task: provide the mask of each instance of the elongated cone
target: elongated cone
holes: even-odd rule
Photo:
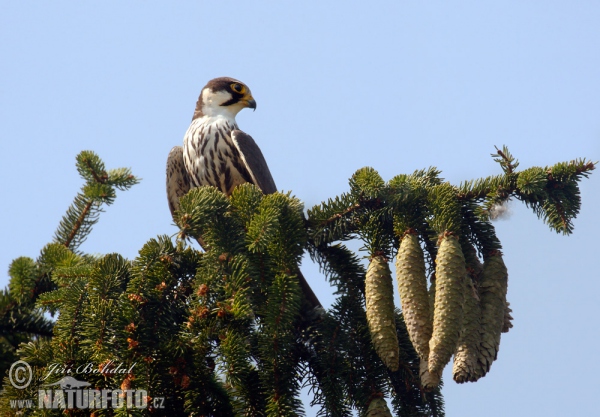
[[[472,382],[477,380],[478,370],[478,361],[481,338],[480,330],[481,326],[480,321],[481,311],[478,294],[475,288],[470,275],[467,275],[466,279],[467,285],[466,289],[464,310],[463,327],[455,354],[453,368],[453,378],[457,383]]]
[[[429,341],[432,335],[433,327],[430,308],[424,257],[418,238],[415,234],[407,233],[403,238],[396,259],[396,275],[404,319],[406,323],[409,336],[412,343],[421,360],[427,362],[429,354]]]
[[[421,384],[425,391],[429,391],[438,386],[441,380],[441,374],[433,374],[429,372],[428,365],[428,360],[421,360],[420,364],[419,375],[421,380]]]
[[[436,279],[433,332],[430,342],[430,352],[428,365],[430,374],[441,375],[443,369],[450,360],[456,348],[462,327],[463,311],[465,296],[465,279],[466,271],[464,258],[457,236],[446,234],[442,239],[438,251],[436,261]]]
[[[393,288],[391,273],[387,262],[382,256],[375,256],[371,260],[367,270],[365,284],[366,308],[366,314],[372,341],[377,353],[387,367],[394,371],[398,370],[399,364],[399,346],[396,331],[396,327],[394,315]]]
[[[387,405],[385,400],[382,398],[374,398],[369,405],[366,415],[366,417],[393,417]]]
[[[483,270],[483,266],[479,259],[477,252],[473,245],[468,244],[463,246],[467,272],[466,281],[465,305],[464,310],[463,327],[454,357],[453,374],[453,378],[457,383],[472,382],[476,381],[480,373],[478,370],[478,361],[481,338],[480,326],[481,320],[481,310],[479,296],[476,287],[480,280]]]
[[[501,333],[505,322],[506,298],[508,279],[508,273],[500,252],[496,251],[488,256],[484,261],[482,278],[479,287],[479,292],[481,307],[481,339],[479,363],[482,376],[488,372],[493,362],[497,357],[500,341]]]
[[[420,371],[421,385],[427,390],[434,388],[439,385],[441,378],[441,374],[430,374],[428,366],[428,357],[420,361]],[[433,324],[433,319],[434,311],[433,307],[435,303],[435,274],[432,278],[432,283],[428,291],[428,297],[430,308],[430,320]]]

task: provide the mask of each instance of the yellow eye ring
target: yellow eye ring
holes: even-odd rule
[[[233,91],[240,94],[244,94],[246,89],[244,85],[237,83],[232,83],[230,86]]]

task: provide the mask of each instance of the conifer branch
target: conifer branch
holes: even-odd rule
[[[108,178],[108,176],[104,170],[103,170],[101,175],[99,176],[92,165],[90,158],[85,157],[83,158],[82,158],[93,178],[97,183],[104,184]]]
[[[512,198],[522,201],[555,230],[570,233],[582,202],[577,181],[590,175],[597,163],[581,160],[517,171],[517,161],[504,146],[493,155],[504,173],[454,185],[444,181],[436,167],[396,176],[386,183],[373,168],[360,168],[349,181],[349,191],[310,209],[305,221],[301,201],[281,193],[264,196],[257,187],[247,184],[236,188],[229,198],[211,186],[193,190],[180,200],[181,207],[175,220],[186,234],[207,239],[207,250],[201,254],[165,236],[150,240],[131,263],[117,254],[96,257],[74,253],[88,235],[104,204],[111,205],[118,190],[126,190],[138,181],[127,169],[106,170],[101,160],[90,151],[79,154],[76,167],[86,183],[58,227],[54,243],[46,246],[36,261],[21,257],[11,265],[11,291],[0,293],[0,341],[10,340],[12,357],[33,359],[42,368],[50,363],[81,364],[112,356],[137,367],[123,379],[101,374],[88,376],[94,387],[117,390],[120,386],[148,389],[150,397],[165,397],[173,415],[302,415],[302,405],[298,397],[301,379],[305,378],[323,415],[365,414],[373,398],[389,397],[398,416],[444,416],[441,386],[428,391],[421,382],[421,358],[413,347],[403,315],[391,309],[398,349],[398,371],[389,370],[375,349],[366,314],[366,271],[359,257],[338,241],[361,237],[371,255],[378,255],[380,266],[387,265],[407,230],[418,236],[415,245],[423,247],[430,281],[434,281],[438,236],[447,232],[460,237],[459,245],[470,263],[498,254],[501,245],[490,219],[491,208]],[[297,274],[304,248],[319,265],[326,278],[336,289],[336,299],[328,312],[306,311]],[[54,325],[43,318],[43,310],[60,313]],[[53,331],[52,342],[32,341]],[[381,269],[370,278],[389,278],[389,274]],[[428,302],[435,293],[435,284],[429,289]],[[18,354],[15,346],[30,341]],[[8,398],[18,395],[7,389]],[[0,372],[6,362],[0,357]]]
[[[67,238],[63,243],[64,246],[68,248],[71,246],[71,243],[77,234],[79,233],[80,229],[89,213],[93,204],[93,201],[88,201],[85,205],[79,216],[73,225],[72,229]]]
[[[328,226],[335,221],[336,221],[344,216],[349,215],[355,212],[361,208],[363,208],[363,206],[359,203],[357,203],[347,208],[340,213],[336,213],[327,219],[321,221],[319,225],[324,228]]]
[[[519,164],[511,154],[506,146],[503,146],[503,150],[499,150],[498,147],[494,146],[497,152],[496,154],[492,154],[492,156],[496,162],[500,163],[503,169],[506,174],[512,174]]]
[[[93,225],[97,222],[102,211],[102,204],[111,205],[116,195],[115,189],[125,190],[138,183],[139,179],[133,176],[128,169],[120,168],[107,173],[101,159],[94,153],[90,151],[82,151],[77,157],[77,169],[80,175],[86,182],[63,217],[55,233],[54,241],[62,244],[66,247],[74,251],[83,243],[91,231]]]

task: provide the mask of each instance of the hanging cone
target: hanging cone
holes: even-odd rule
[[[420,361],[420,372],[421,384],[424,389],[430,390],[438,386],[441,380],[441,374],[432,374],[429,372],[428,361],[428,357]],[[428,293],[428,298],[430,309],[429,319],[431,323],[433,323],[434,309],[433,307],[435,303],[435,274],[431,277],[432,283],[429,288]]]
[[[464,311],[463,323],[463,327],[455,354],[453,368],[453,378],[457,383],[472,382],[476,381],[479,373],[477,370],[478,366],[479,349],[481,340],[481,326],[480,322],[481,310],[479,302],[479,297],[470,276],[468,274],[466,278],[466,287]]]
[[[393,417],[384,399],[379,397],[380,398],[374,398],[370,403],[365,417]]]
[[[472,382],[476,381],[480,375],[478,361],[481,338],[481,310],[479,296],[476,287],[480,281],[483,270],[483,266],[478,257],[477,252],[472,244],[463,245],[466,265],[467,275],[465,279],[466,285],[465,301],[463,323],[463,327],[454,357],[453,372],[453,378],[457,383]]]
[[[430,374],[428,367],[428,362],[425,360],[420,360],[420,366],[419,375],[421,380],[421,384],[424,389],[428,391],[438,386],[441,380],[441,374]]]
[[[387,367],[393,371],[397,370],[399,366],[399,348],[394,315],[393,288],[391,273],[388,264],[384,258],[380,256],[375,256],[371,260],[367,270],[365,284],[366,310],[366,315],[373,344],[377,353]]]
[[[424,256],[416,234],[408,233],[403,238],[396,259],[396,273],[403,314],[411,342],[422,361],[427,361],[429,354],[429,342],[433,329],[427,285]]]
[[[428,366],[430,373],[440,377],[444,367],[450,360],[456,348],[462,327],[463,311],[465,296],[465,279],[466,271],[464,257],[457,237],[446,233],[442,238],[439,247],[436,260],[436,279],[433,327],[433,333],[430,342],[430,352]]]
[[[483,272],[479,288],[479,292],[481,307],[481,340],[479,361],[481,369],[482,376],[488,372],[493,362],[497,357],[500,341],[501,333],[504,327],[506,308],[507,307],[506,298],[508,278],[507,270],[499,251],[495,251],[484,260]]]

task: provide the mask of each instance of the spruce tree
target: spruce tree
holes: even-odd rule
[[[77,156],[77,168],[85,183],[59,225],[52,242],[45,246],[37,259],[16,258],[9,267],[10,285],[0,295],[0,372],[2,376],[1,415],[95,415],[291,416],[304,414],[299,395],[303,382],[311,386],[312,402],[323,416],[363,415],[444,416],[441,373],[454,354],[453,378],[458,382],[475,381],[487,374],[498,354],[501,335],[512,327],[509,303],[506,299],[507,272],[502,259],[502,247],[490,220],[508,199],[521,200],[556,233],[570,234],[581,204],[578,182],[596,168],[594,163],[582,159],[519,171],[516,159],[504,148],[493,155],[503,173],[454,185],[444,181],[436,167],[397,176],[385,182],[373,168],[360,168],[349,181],[349,191],[305,211],[300,200],[288,193],[266,195],[249,183],[238,187],[229,198],[211,186],[193,189],[182,200],[176,220],[181,232],[175,237],[161,235],[148,241],[133,261],[115,253],[95,257],[79,250],[105,206],[113,203],[117,190],[126,190],[138,182],[128,169],[106,170],[98,155],[86,150]],[[81,377],[94,389],[146,390],[147,408],[124,406],[117,409],[15,409],[10,400],[37,398],[39,389],[91,364],[95,368]],[[326,279],[337,289],[330,310],[313,309],[304,301],[295,272],[305,251],[320,266]],[[32,383],[19,390],[9,381],[9,367],[19,359],[32,366]],[[344,243],[361,238],[369,261],[368,269]],[[390,262],[395,258],[402,310],[394,307]],[[201,237],[209,250],[195,251],[188,240]],[[57,364],[61,370],[44,379]]]

